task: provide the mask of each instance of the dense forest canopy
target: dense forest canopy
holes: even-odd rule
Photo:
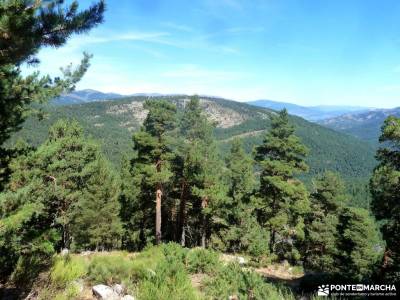
[[[60,47],[74,34],[86,32],[103,21],[104,1],[79,12],[77,1],[40,1],[8,0],[0,3],[0,256],[0,289],[11,286],[18,289],[20,299],[31,289],[40,299],[77,299],[85,279],[89,283],[121,284],[140,299],[220,299],[295,299],[293,292],[265,280],[259,273],[273,265],[286,266],[302,274],[298,294],[307,292],[307,279],[311,276],[314,286],[327,283],[399,283],[400,241],[400,119],[390,115],[382,125],[379,149],[374,159],[368,144],[288,114],[286,110],[275,112],[221,99],[193,96],[147,97],[64,107],[45,106],[44,102],[74,88],[89,66],[90,55],[85,54],[81,66],[64,68],[64,77],[52,79],[38,74],[23,76],[20,69],[22,63],[38,63],[35,56],[42,47]],[[202,289],[194,287],[196,276],[201,278]],[[370,176],[369,191],[363,185]],[[28,115],[40,116],[38,121]]]

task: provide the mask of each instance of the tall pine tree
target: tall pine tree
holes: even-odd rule
[[[171,138],[170,133],[176,126],[176,106],[164,100],[149,100],[144,103],[144,108],[149,111],[147,116],[140,131],[133,135],[135,158],[131,161],[132,167],[133,184],[140,187],[140,191],[137,195],[138,199],[133,199],[139,206],[142,216],[139,237],[142,246],[151,240],[148,235],[149,226],[154,223],[155,233],[155,244],[161,243],[162,235],[162,211],[163,203],[162,199],[167,197],[168,191],[170,187],[173,175],[171,168],[171,162],[174,158],[174,154],[171,148]],[[155,222],[149,221],[150,216],[154,216]],[[151,204],[155,202],[155,207]]]
[[[382,267],[383,273],[388,281],[393,282],[400,283],[400,119],[395,117],[388,117],[385,121],[382,127],[382,133],[380,137],[380,142],[384,145],[377,152],[377,157],[379,164],[375,169],[370,182],[371,191],[373,196],[372,209],[376,217],[382,224],[381,229],[386,245],[385,255]]]
[[[179,209],[177,217],[179,236],[182,245],[199,245],[206,247],[215,223],[213,217],[213,211],[218,203],[224,200],[226,193],[222,180],[221,172],[223,165],[218,154],[217,147],[213,134],[213,126],[202,112],[198,96],[193,96],[186,105],[184,111],[180,124],[180,135],[183,141],[177,150],[178,154],[177,164],[175,167],[179,176]],[[191,241],[186,241],[187,231],[190,231]]]
[[[258,194],[261,203],[259,211],[259,218],[262,224],[267,227],[270,233],[270,242],[269,244],[270,252],[276,254],[281,259],[286,258],[295,261],[300,260],[300,254],[296,245],[304,239],[304,216],[310,209],[310,203],[308,197],[308,193],[302,182],[295,178],[296,174],[307,171],[308,167],[304,161],[304,157],[307,153],[307,149],[295,135],[295,129],[289,122],[289,117],[286,110],[282,110],[278,115],[273,117],[271,123],[271,128],[267,134],[262,144],[256,148],[255,158],[260,168],[260,187]]]
[[[382,256],[382,244],[379,237],[377,225],[367,209],[349,207],[345,207],[341,212],[339,216],[338,229],[338,236],[339,236],[337,248],[338,252],[336,263],[338,267],[338,275],[342,278],[352,279],[355,283],[370,279],[376,269],[379,262]]]
[[[337,228],[339,220],[339,215],[347,201],[344,184],[338,175],[328,171],[313,180],[313,191],[310,198],[312,209],[305,219],[306,224],[305,231],[306,233],[304,255],[304,263],[306,267],[316,271],[329,272],[333,273],[337,271],[337,267],[336,258],[338,254],[337,246],[338,240],[338,233]]]
[[[14,0],[5,0],[0,2],[0,47],[1,51],[0,58],[0,192],[9,176],[8,164],[15,155],[13,151],[1,148],[13,132],[18,130],[28,114],[33,112],[31,103],[42,103],[74,88],[75,84],[81,79],[89,66],[90,55],[85,54],[80,66],[74,70],[70,65],[63,70],[63,77],[53,79],[48,76],[42,76],[37,72],[25,77],[21,75],[20,66],[24,63],[40,63],[35,56],[42,47],[62,47],[73,34],[80,34],[88,31],[103,21],[103,15],[105,7],[104,2],[100,1],[83,11],[78,11],[78,1],[73,1],[66,7],[63,0],[40,1]]]
[[[225,180],[228,188],[226,200],[220,203],[215,212],[220,221],[220,228],[214,233],[213,238],[214,246],[219,248],[224,251],[235,252],[245,252],[255,256],[267,253],[268,247],[268,235],[265,229],[258,224],[255,213],[256,204],[253,195],[256,185],[253,159],[244,150],[240,139],[234,139],[231,146],[230,152],[226,159],[226,168]]]
[[[77,122],[65,120],[60,120],[50,128],[48,138],[43,145],[36,150],[14,160],[11,167],[12,175],[5,193],[0,195],[0,247],[2,254],[1,258],[5,270],[11,271],[18,259],[22,263],[36,256],[44,256],[43,262],[49,261],[47,257],[55,251],[73,245],[78,250],[101,248],[111,248],[117,246],[120,233],[120,222],[118,216],[118,196],[113,194],[119,192],[114,187],[117,183],[100,151],[99,146],[85,137],[81,128]],[[101,241],[93,239],[99,220],[107,220],[101,227],[110,237]],[[103,206],[110,208],[103,211]]]

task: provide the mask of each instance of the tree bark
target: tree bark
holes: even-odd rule
[[[276,234],[275,230],[271,230],[270,242],[269,245],[271,255],[273,253],[274,253],[275,238],[275,234]]]
[[[201,242],[201,246],[202,248],[206,248],[207,232],[207,228],[208,224],[206,216],[203,211],[202,213],[202,223]],[[203,197],[202,199],[202,203],[201,205],[203,210],[208,206],[208,199],[207,197]]]
[[[158,246],[161,242],[161,210],[162,196],[162,192],[161,187],[160,185],[157,189],[156,194],[156,226],[155,231],[156,239],[156,243]]]
[[[186,233],[185,229],[186,223],[186,184],[187,183],[183,182],[181,188],[182,188],[181,195],[179,211],[178,236],[180,236],[180,242],[182,247],[186,246],[185,245],[186,239],[185,241]]]

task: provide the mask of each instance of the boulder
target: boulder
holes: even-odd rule
[[[119,284],[115,284],[114,286],[113,284],[112,290],[117,294],[121,296],[124,294],[124,290],[125,290],[123,286],[124,285]]]
[[[123,300],[135,300],[135,298],[133,296],[129,295],[125,295],[125,296],[120,299]]]
[[[99,285],[93,286],[92,289],[93,294],[97,299],[102,300],[116,300],[120,299],[120,297],[111,287],[101,284]]]

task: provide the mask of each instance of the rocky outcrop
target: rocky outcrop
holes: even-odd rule
[[[102,284],[94,286],[93,285],[92,291],[94,296],[99,300],[120,300],[121,297],[110,287]]]
[[[125,287],[121,284],[116,284],[111,287],[106,285],[101,284],[99,285],[93,286],[92,291],[94,296],[99,300],[135,300],[135,298],[131,295],[124,295],[125,291]]]

